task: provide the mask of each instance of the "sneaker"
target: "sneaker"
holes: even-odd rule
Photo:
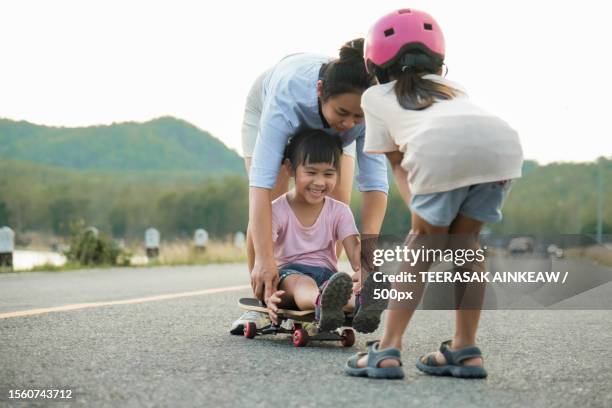
[[[337,272],[321,287],[321,292],[315,303],[316,319],[318,321],[320,331],[332,331],[342,326],[345,321],[345,315],[343,309],[347,303],[351,296],[352,290],[352,279],[347,273]]]
[[[230,329],[230,333],[234,335],[243,335],[244,327],[246,323],[250,322],[254,322],[257,328],[259,329],[267,325],[271,324],[271,320],[270,320],[268,315],[260,312],[254,311],[246,311],[238,320],[234,321]]]
[[[391,285],[387,282],[378,283],[373,280],[373,275],[371,272],[366,278],[361,288],[361,292],[356,298],[356,307],[353,318],[352,325],[355,330],[361,333],[372,333],[377,329],[380,323],[383,311],[387,308],[388,302],[386,298],[380,297],[376,300],[374,296],[375,289],[389,289]]]

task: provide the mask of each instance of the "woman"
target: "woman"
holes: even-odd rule
[[[365,129],[360,95],[373,83],[373,78],[366,70],[363,58],[363,38],[348,42],[340,50],[339,58],[332,60],[328,57],[312,54],[294,54],[286,57],[259,77],[255,82],[247,98],[242,133],[245,163],[249,177],[249,226],[247,234],[249,267],[254,294],[258,299],[266,300],[277,290],[278,270],[273,254],[271,223],[271,201],[288,191],[289,175],[280,169],[285,147],[290,136],[303,127],[323,130],[331,135],[338,135],[342,141],[344,153],[341,160],[339,181],[330,197],[349,204],[356,156],[359,168],[359,187],[363,195],[362,220],[362,234],[379,234],[386,207],[388,187],[385,156],[364,154],[363,149]],[[261,314],[246,313],[232,325],[231,334],[241,334],[243,325],[246,321],[253,321],[259,326],[268,322]]]

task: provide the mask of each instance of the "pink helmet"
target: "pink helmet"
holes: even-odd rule
[[[400,9],[388,14],[377,20],[370,29],[366,38],[364,49],[364,56],[368,72],[372,73],[377,71],[376,68],[383,69],[387,68],[395,63],[408,51],[417,50],[421,51],[434,60],[438,65],[442,64],[445,54],[445,43],[443,34],[437,22],[427,13],[413,9]]]

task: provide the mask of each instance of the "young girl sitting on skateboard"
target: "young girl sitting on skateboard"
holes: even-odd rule
[[[277,322],[276,312],[279,308],[315,310],[320,331],[333,330],[343,325],[346,312],[353,311],[355,302],[351,292],[359,292],[360,248],[359,233],[349,206],[329,197],[339,177],[339,167],[342,145],[340,138],[315,129],[303,129],[293,136],[286,148],[282,172],[286,171],[294,178],[295,188],[272,201],[272,237],[274,244],[274,254],[279,270],[279,289],[268,300],[271,321]],[[380,321],[380,315],[386,304],[374,301],[370,295],[368,301],[360,305],[353,318],[353,326],[357,331],[368,333],[376,329]],[[337,269],[336,245],[338,241],[342,243],[354,272],[353,278]],[[367,278],[361,288],[365,293],[373,283]]]

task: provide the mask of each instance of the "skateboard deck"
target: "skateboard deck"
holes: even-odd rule
[[[244,337],[251,339],[257,336],[273,334],[291,334],[293,344],[297,347],[305,346],[310,340],[325,341],[338,341],[345,347],[349,347],[353,345],[355,341],[355,333],[353,329],[347,328],[324,332],[319,332],[318,327],[314,327],[315,330],[313,334],[305,326],[315,320],[315,310],[297,310],[279,309],[277,313],[279,320],[279,324],[275,324],[271,323],[262,327],[258,328],[254,322],[250,322],[244,326]],[[238,302],[239,307],[244,310],[266,314],[270,311],[263,303],[254,298],[241,298]],[[291,322],[289,329],[280,322]]]
[[[311,320],[314,318],[315,310],[300,310],[278,309],[277,315],[281,318],[291,319],[298,320]],[[269,310],[262,302],[257,299],[253,298],[241,298],[238,302],[240,308],[245,310],[258,312],[267,314]]]

